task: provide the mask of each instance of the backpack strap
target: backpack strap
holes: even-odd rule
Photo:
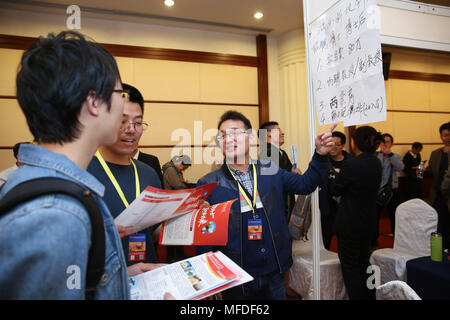
[[[93,298],[95,294],[95,290],[96,286],[104,272],[105,250],[105,236],[103,220],[101,213],[96,202],[92,196],[91,191],[82,187],[76,183],[65,179],[53,177],[47,177],[28,180],[19,184],[10,190],[0,201],[0,217],[4,215],[21,203],[26,202],[43,195],[54,194],[64,194],[75,198],[84,205],[88,213],[91,223],[91,245],[89,251],[86,275],[86,298]]]

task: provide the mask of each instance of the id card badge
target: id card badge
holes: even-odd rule
[[[249,219],[248,222],[248,240],[262,240],[262,219]]]
[[[141,234],[135,233],[137,234],[131,234],[129,237],[129,256],[128,258],[130,262],[141,261],[145,261],[146,243],[146,236],[145,234]]]

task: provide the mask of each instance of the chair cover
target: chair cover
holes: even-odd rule
[[[406,262],[411,259],[430,255],[430,237],[431,233],[436,231],[437,225],[437,214],[434,208],[433,208],[421,199],[412,199],[401,204],[397,207],[396,214],[396,221],[394,247],[375,250],[372,254],[370,260],[370,264],[380,266],[381,276],[380,283],[383,284],[395,280],[406,281]]]
[[[312,233],[314,221],[313,221],[307,235],[308,240],[294,240],[292,245],[293,265],[290,270],[289,275],[289,286],[304,299],[309,300],[313,300],[313,281],[312,248]],[[320,252],[320,298],[323,300],[339,300],[348,299],[347,293],[343,279],[340,262],[337,254],[325,249],[323,243],[320,223],[319,226]]]
[[[379,300],[422,300],[413,289],[406,283],[403,281],[395,280],[386,283],[376,288],[376,299]]]

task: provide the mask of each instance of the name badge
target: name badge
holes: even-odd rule
[[[145,261],[146,243],[146,235],[144,234],[133,234],[129,236],[129,261]]]
[[[262,219],[249,219],[248,222],[248,240],[262,240]]]

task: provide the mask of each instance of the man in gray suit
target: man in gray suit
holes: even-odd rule
[[[450,121],[441,125],[439,129],[441,139],[444,144],[444,146],[433,151],[430,157],[429,164],[426,170],[432,175],[432,184],[430,190],[429,196],[426,201],[436,209],[438,216],[438,226],[437,231],[441,233],[443,237],[443,249],[450,249],[450,219],[449,210],[447,204],[448,198],[442,193],[441,186],[448,167],[450,148]]]

